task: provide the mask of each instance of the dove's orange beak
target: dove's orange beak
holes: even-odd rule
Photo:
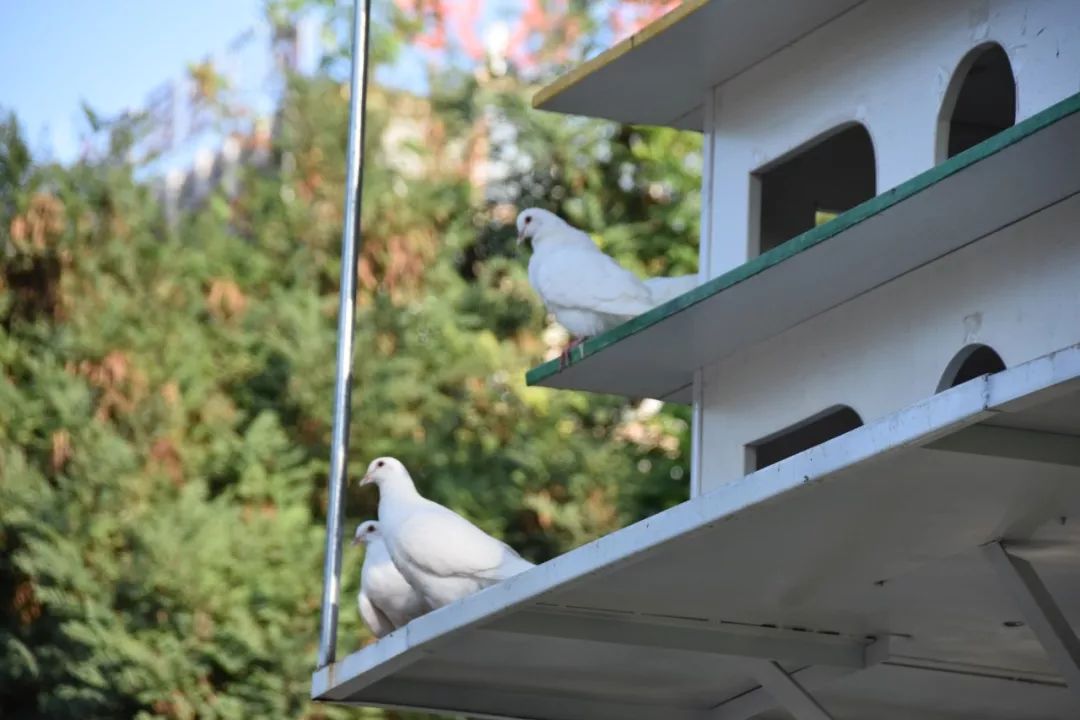
[[[519,246],[524,242],[525,238],[524,233],[523,231],[519,231],[517,235],[517,245]]]
[[[370,473],[366,473],[362,478],[358,486],[363,486],[372,483],[374,481]]]

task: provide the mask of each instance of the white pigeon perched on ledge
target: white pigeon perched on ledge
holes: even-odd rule
[[[357,526],[352,545],[366,544],[364,560],[361,571],[361,589],[357,599],[361,617],[376,638],[380,638],[403,626],[431,609],[419,593],[410,585],[393,563],[388,551],[378,522],[366,521]]]
[[[528,239],[532,241],[533,253],[528,266],[529,280],[547,308],[575,339],[563,352],[562,361],[565,366],[571,349],[582,342],[656,306],[649,288],[637,277],[601,251],[587,234],[569,224],[553,213],[539,208],[530,208],[520,212],[516,221],[519,244]]]
[[[401,462],[391,457],[381,457],[371,462],[361,484],[375,483],[379,489],[378,511],[383,539],[395,565],[405,578],[433,608],[439,608],[533,567],[506,544],[490,536],[453,511],[420,495],[409,473]]]
[[[691,289],[698,284],[698,275],[651,278],[643,281],[600,250],[586,233],[570,225],[552,212],[537,208],[529,208],[520,212],[516,221],[519,245],[527,239],[532,241],[533,251],[528,268],[530,282],[548,309],[574,338],[561,355],[561,365],[567,365],[570,350],[588,338],[606,331]]]

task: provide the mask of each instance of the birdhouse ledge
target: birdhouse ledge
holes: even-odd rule
[[[660,306],[574,348],[567,368],[552,360],[527,372],[528,385],[579,390],[690,403],[693,371],[776,334],[1080,193],[1080,96],[1074,95],[889,190]]]
[[[1080,597],[1080,538],[1074,518],[1080,513],[1080,345],[966,382],[744,477],[714,478],[713,490],[425,616],[314,674],[312,696],[318,700],[481,716],[547,718],[751,718],[777,707],[813,709],[819,700],[837,717],[978,717],[1015,720],[1071,716],[1072,700],[1061,678],[1071,667],[1056,650],[1077,641],[1053,601]]]

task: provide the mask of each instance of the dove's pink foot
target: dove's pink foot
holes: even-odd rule
[[[560,370],[566,369],[570,363],[570,351],[584,342],[588,338],[576,338],[569,343],[564,349],[560,355]]]

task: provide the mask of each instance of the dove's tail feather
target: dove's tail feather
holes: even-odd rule
[[[499,568],[499,579],[503,580],[521,573],[536,566],[531,562],[526,560],[515,554],[515,555],[506,559]]]
[[[651,294],[654,306],[662,304],[691,290],[699,285],[699,276],[694,273],[680,276],[650,278],[643,281]]]
[[[501,543],[506,550],[503,561],[499,568],[500,579],[504,579],[525,571],[535,566],[535,564],[525,559],[515,550],[505,543]]]

